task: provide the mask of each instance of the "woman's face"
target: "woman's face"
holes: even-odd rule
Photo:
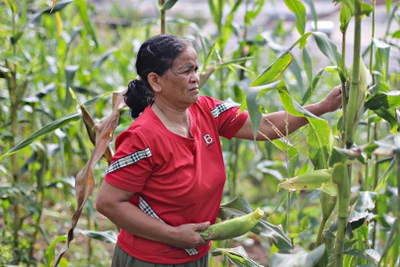
[[[160,82],[161,88],[159,95],[172,104],[177,108],[186,108],[197,101],[199,93],[199,77],[197,73],[198,66],[197,57],[197,53],[193,47],[189,46],[176,57],[171,68],[165,74],[161,76]]]

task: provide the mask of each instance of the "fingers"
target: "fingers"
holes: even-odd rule
[[[204,222],[202,223],[196,224],[196,229],[194,230],[198,231],[198,230],[200,231],[204,230],[208,228],[210,224],[210,222]]]

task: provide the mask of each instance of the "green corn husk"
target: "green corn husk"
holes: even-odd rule
[[[357,81],[352,77],[353,67],[352,65],[349,69],[349,79],[348,83],[350,88],[347,112],[346,117],[346,125],[345,129],[346,133],[347,141],[349,143],[353,141],[353,137],[355,132],[358,127],[360,117],[364,110],[364,105],[367,92],[368,84],[370,84],[372,80],[371,76],[362,59],[360,59],[359,64],[359,80]],[[353,86],[357,85],[357,87]]]
[[[205,230],[198,233],[206,240],[224,240],[229,239],[240,236],[245,234],[255,227],[265,213],[259,208],[254,211],[246,215],[223,221],[219,223],[214,224],[210,226]]]
[[[337,199],[337,197],[335,196],[330,196],[330,195],[323,192],[320,197],[320,202],[322,211],[323,219],[324,220],[326,221],[331,215],[336,205]]]
[[[337,196],[337,185],[332,182],[332,168],[329,169],[322,169],[309,172],[292,178],[288,179],[284,182],[280,183],[279,186],[287,190],[313,190],[318,189],[332,196]]]

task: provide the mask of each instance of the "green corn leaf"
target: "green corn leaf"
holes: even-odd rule
[[[315,10],[314,0],[305,0],[305,3],[309,6],[312,16],[315,27],[315,28],[318,32],[318,15],[316,9]]]
[[[237,247],[233,248],[218,248],[214,250],[211,251],[211,255],[214,256],[218,256],[223,255],[228,258],[228,259],[234,266],[241,267],[262,267],[262,265],[257,264],[257,263],[248,257],[246,256],[246,252],[243,247]]]
[[[9,73],[11,73],[11,70],[8,68],[1,66],[0,67],[0,78],[7,78]]]
[[[160,10],[161,11],[166,11],[172,8],[178,1],[179,0],[167,0],[162,6]]]
[[[394,151],[399,150],[400,148],[400,139],[398,134],[394,135],[390,135],[380,140],[378,140],[374,141],[374,144],[378,146],[373,152],[376,155],[380,155],[389,157],[393,157]]]
[[[29,96],[23,98],[23,101],[29,103],[35,103],[39,102],[42,98],[48,95],[57,89],[57,85],[55,83],[51,83],[49,84],[37,92],[33,95]]]
[[[81,118],[81,114],[79,113],[74,113],[59,119],[45,126],[25,139],[15,146],[10,150],[4,154],[0,156],[0,159],[6,156],[8,156],[26,147],[36,140],[37,139],[42,136],[52,132],[57,129],[66,125]]]
[[[400,107],[400,91],[396,91],[392,90],[393,91],[386,92],[382,92],[378,93],[373,96],[365,103],[365,107],[371,110],[384,109],[395,109]]]
[[[329,125],[326,121],[319,118],[314,115],[305,109],[301,106],[291,97],[289,92],[284,84],[280,84],[277,88],[278,89],[281,101],[285,109],[290,115],[297,116],[304,116],[308,119],[309,123],[308,127],[310,127],[309,134],[307,138],[310,145],[311,158],[314,163],[321,162],[328,162],[329,153],[333,138],[330,129]]]
[[[54,8],[50,6],[40,11],[32,16],[28,21],[21,29],[18,33],[11,38],[11,42],[14,44],[18,42],[18,41],[22,36],[26,30],[34,25],[38,25],[41,19],[42,15],[46,14],[50,14],[51,11],[52,13],[60,11],[68,5],[75,0],[62,0],[64,1],[59,1],[54,7]]]
[[[372,212],[375,207],[374,200],[377,196],[377,193],[373,192],[369,192],[368,191],[364,192],[358,192],[358,195],[354,208],[349,216],[348,221],[351,225],[352,230],[354,230],[363,225],[365,221]]]
[[[390,249],[393,245],[394,243],[398,244],[396,246],[398,249],[400,245],[399,237],[398,239],[400,224],[400,219],[398,218],[396,218],[391,228],[391,230],[386,241],[386,244],[383,250],[381,257],[379,261],[378,266],[382,266],[381,265],[382,260],[386,258],[386,256]],[[398,255],[398,251],[396,254]]]
[[[97,68],[101,67],[101,66],[108,58],[111,55],[118,50],[116,48],[112,48],[107,51],[99,58],[94,61],[90,69],[92,71]]]
[[[398,31],[395,31],[392,35],[393,39],[394,38],[400,39],[400,30],[396,30]]]
[[[242,57],[244,58],[232,59],[234,60],[225,61],[222,63],[217,64],[217,69],[223,67],[224,67],[235,64],[244,62],[253,58],[254,57]]]
[[[386,0],[386,12],[388,16],[390,14],[390,10],[392,6],[392,0]]]
[[[287,154],[287,159],[288,163],[289,163],[287,167],[288,171],[288,177],[293,177],[295,174],[297,165],[299,158],[299,152],[297,148],[292,144],[286,140],[284,141],[280,139],[274,139],[276,140],[272,140],[272,143],[279,149],[286,154]]]
[[[324,69],[322,67],[316,74],[314,78],[308,88],[302,99],[301,104],[301,105],[305,105],[306,103],[312,95],[314,93],[316,86],[318,83],[320,79],[322,74],[324,71]]]
[[[276,53],[280,53],[286,50],[286,47],[281,44],[277,43],[274,38],[272,33],[268,31],[263,33],[262,32],[261,36],[265,41],[269,48],[275,52]]]
[[[201,31],[202,31],[197,24],[191,21],[180,18],[168,17],[166,18],[166,22],[170,23],[174,23],[180,26],[188,26],[193,29],[200,38],[203,38],[203,42],[204,41],[204,37],[201,35]]]
[[[389,68],[389,67],[390,45],[387,44],[375,38],[373,38],[373,42],[375,47],[377,48],[376,55],[376,60],[380,70],[382,74],[383,81],[387,81],[387,75]]]
[[[293,59],[291,64],[289,66],[290,71],[292,72],[296,79],[297,85],[296,84],[294,89],[293,87],[293,91],[300,91],[302,94],[303,90],[303,86],[304,87],[303,83],[302,70],[299,65],[296,58],[293,55],[292,57]]]
[[[289,9],[291,11],[295,14],[296,18],[296,27],[301,36],[302,35],[303,35],[305,30],[306,20],[306,11],[305,7],[302,3],[301,1],[295,0],[284,0],[284,1],[286,5]]]
[[[317,44],[322,53],[326,56],[334,63],[336,67],[339,67],[341,63],[341,58],[340,54],[339,54],[336,46],[328,37],[325,33],[319,32],[314,32],[313,35],[315,38]]]
[[[71,103],[71,94],[69,90],[69,88],[71,88],[73,83],[73,79],[77,70],[79,69],[79,66],[77,65],[70,65],[65,68],[66,82],[66,87],[65,102],[65,106],[68,107]]]
[[[116,232],[111,230],[107,231],[101,231],[83,230],[77,229],[79,233],[81,233],[93,239],[99,240],[106,243],[110,243],[115,244],[117,241],[117,234]]]
[[[243,253],[230,249],[230,250],[225,249],[223,253],[229,260],[231,262],[236,266],[239,267],[262,267],[262,265],[257,264],[257,263],[248,257]]]
[[[389,123],[391,127],[391,131],[393,134],[397,132],[398,127],[398,123],[396,114],[395,110],[391,110],[383,108],[378,109],[372,111],[374,112],[374,113]]]
[[[310,85],[311,91],[313,91],[313,87],[312,63],[311,57],[307,48],[305,47],[302,51],[302,56],[303,66],[306,73],[307,78]]]
[[[262,116],[262,112],[260,112],[260,104],[258,103],[258,99],[261,92],[266,92],[270,90],[275,89],[281,82],[278,81],[273,83],[262,86],[254,87],[250,87],[246,95],[246,106],[248,110],[252,125],[253,132],[254,138],[256,138],[261,120]]]
[[[61,242],[65,242],[67,240],[67,236],[63,235],[65,236],[60,236],[56,237],[52,243],[50,244],[45,253],[46,257],[46,267],[48,267],[52,266],[53,263],[55,258],[55,248],[57,244]]]
[[[328,161],[334,140],[333,134],[329,125],[328,121],[324,120],[313,120],[312,125],[313,126],[309,128],[309,132],[307,137],[308,147],[308,151],[309,157],[315,168],[318,169],[326,168],[326,165]]]
[[[254,87],[263,85],[274,82],[278,79],[290,64],[293,60],[290,52],[296,45],[300,43],[300,48],[303,48],[307,39],[312,33],[307,33],[302,36],[291,46],[278,57],[269,67],[265,70],[251,83],[251,87]],[[262,38],[268,38],[266,36]]]
[[[389,92],[391,88],[390,87],[388,84],[382,81],[378,81],[376,84],[369,88],[369,92],[372,96],[372,97],[378,93],[387,92]],[[369,99],[371,99],[371,97],[366,98]]]
[[[341,2],[349,8],[352,14],[354,14],[355,10],[355,2],[351,0],[333,0],[333,2],[337,3]]]
[[[4,0],[4,2],[11,10],[15,15],[18,11],[18,7],[14,1],[12,0]]]
[[[7,210],[9,209],[10,203],[9,199],[6,198],[7,196],[3,194],[2,193],[2,197],[1,206],[3,210],[4,221],[6,225],[11,225],[10,216]],[[0,187],[0,192],[2,192],[2,187]]]
[[[372,249],[368,249],[363,252],[358,250],[350,250],[344,251],[344,254],[348,255],[355,256],[358,258],[366,260],[374,264],[370,266],[377,266],[378,263],[381,257],[380,256],[378,252]]]
[[[369,4],[365,3],[362,2],[361,5],[361,13],[362,17],[368,17],[374,10],[373,6]]]
[[[217,43],[215,41],[214,43],[211,47],[203,63],[202,73],[203,72],[205,72],[207,68],[210,63],[212,57],[215,51]]]
[[[246,10],[245,19],[245,24],[248,26],[250,26],[252,22],[257,16],[262,9],[263,5],[264,7],[265,0],[256,0],[253,5],[251,9]]]
[[[322,244],[312,251],[310,252],[302,251],[292,254],[286,254],[276,253],[271,257],[270,267],[295,267],[299,266],[306,267],[314,267],[323,256],[325,251],[325,244]]]
[[[69,42],[68,40],[67,48],[65,50],[64,60],[66,59],[71,46],[71,45],[77,36],[82,32],[83,28],[84,27],[75,27],[72,32],[70,38]]]
[[[235,27],[234,26],[233,22],[235,13],[236,13],[239,8],[242,1],[243,0],[236,0],[231,10],[227,16],[226,19],[225,23],[220,27],[220,34],[218,38],[219,47],[222,51],[225,48],[230,38]]]
[[[400,5],[394,5],[394,7],[391,12],[390,11],[390,8],[393,6],[388,7],[388,14],[390,13],[390,14],[388,19],[387,21],[386,32],[385,30],[386,35],[388,35],[391,27],[394,20],[396,21],[397,16],[398,12],[397,11]],[[390,2],[392,0],[387,0],[386,3]]]
[[[92,21],[89,17],[89,15],[88,11],[90,10],[88,7],[87,1],[85,0],[78,0],[74,2],[77,5],[79,14],[83,22],[84,27],[87,33],[91,36],[93,41],[94,41],[96,47],[100,46],[99,45],[97,38]]]
[[[219,32],[221,33],[222,25],[223,11],[224,1],[222,0],[208,0],[209,5],[211,14],[213,18],[215,25],[217,25],[218,31]]]
[[[295,238],[299,236],[302,232],[308,228],[310,221],[310,219],[308,215],[305,215],[300,221],[300,225],[296,227],[291,227],[290,238],[294,239]]]
[[[254,87],[271,83],[276,81],[283,73],[290,64],[291,63],[293,59],[290,53],[287,51],[288,52],[284,53],[277,59],[260,75],[251,83],[251,87]]]
[[[345,33],[347,29],[347,28],[352,16],[352,13],[348,5],[341,5],[340,12],[340,24],[341,22],[340,29],[342,33]]]

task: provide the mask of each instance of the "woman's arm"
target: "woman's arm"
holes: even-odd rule
[[[110,219],[115,224],[119,227],[137,236],[151,240],[168,244],[175,247],[187,249],[207,244],[208,243],[195,231],[204,230],[209,226],[209,222],[205,222],[198,224],[186,224],[176,227],[170,226],[142,212],[139,208],[128,202],[134,193],[122,190],[104,181],[101,186],[96,201],[96,207],[98,211]]]
[[[280,134],[284,135],[288,135],[302,126],[308,123],[307,119],[303,117],[297,117],[289,115],[286,111],[281,111],[268,114],[264,114],[262,117],[257,138],[257,140],[271,140],[282,137]],[[341,85],[333,89],[321,102],[303,107],[316,116],[320,116],[326,113],[334,111],[340,108],[342,103]],[[250,118],[248,118],[240,130],[236,133],[235,137],[252,140],[253,138],[253,132]]]

